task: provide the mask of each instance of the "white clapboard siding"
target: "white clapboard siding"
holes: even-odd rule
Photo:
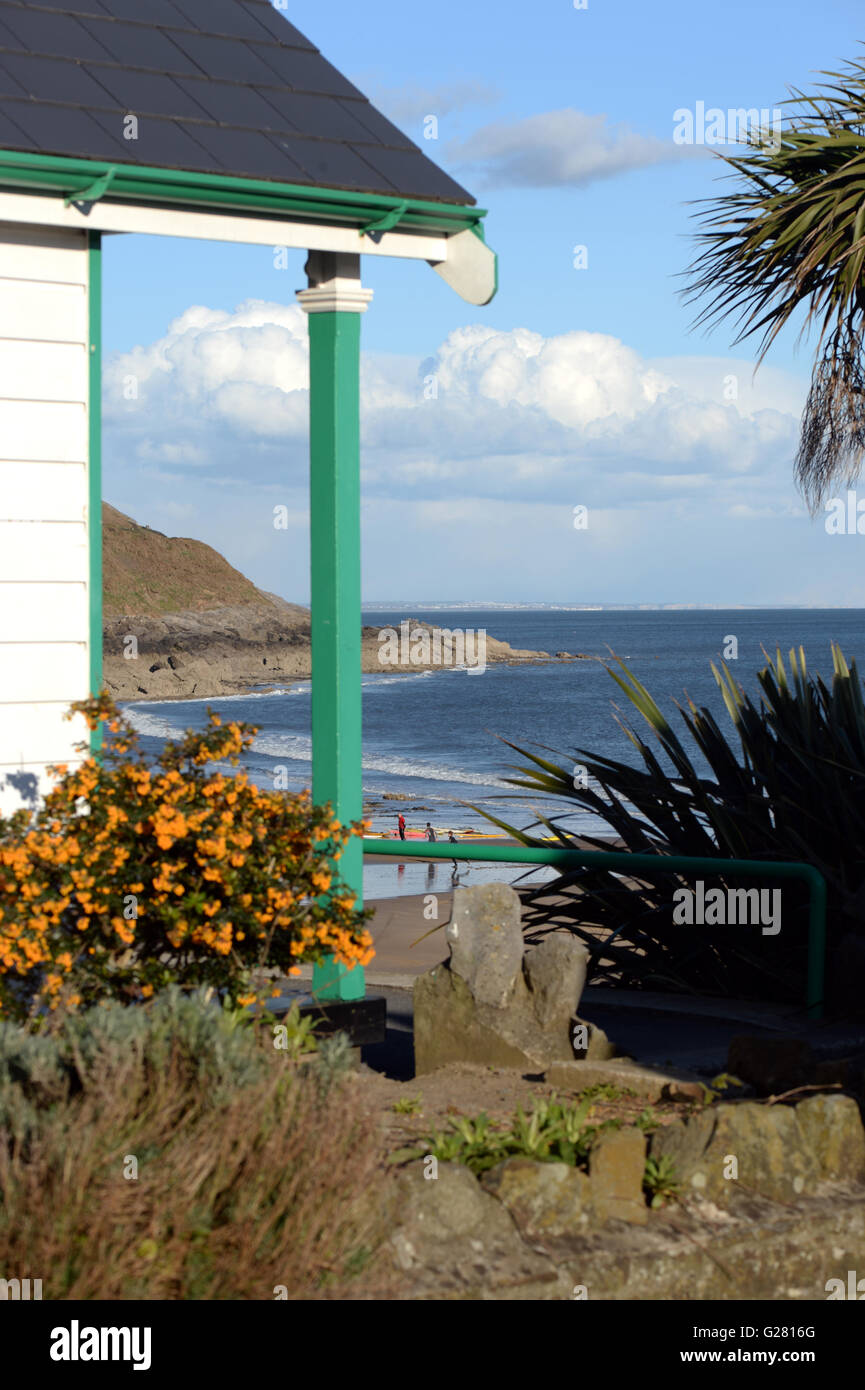
[[[46,582],[40,583],[39,606],[33,603],[32,584],[11,582],[0,587],[0,644],[35,642],[42,643],[65,642],[70,632],[80,632],[88,623],[88,597],[86,583]]]
[[[0,584],[25,582],[35,586],[48,582],[88,583],[88,551],[86,526],[82,523],[26,522],[0,521]],[[32,587],[28,605],[43,606],[45,596]],[[86,643],[87,629],[72,634]]]
[[[86,521],[86,465],[82,463],[49,463],[15,460],[0,460],[0,494],[4,519],[14,522],[71,522],[82,524]]]
[[[64,284],[52,281],[46,283],[34,278],[20,280],[0,277],[0,337],[25,341],[66,342],[74,343],[85,341],[87,336],[87,303],[86,284]]]
[[[0,447],[5,458],[32,461],[82,462],[87,452],[87,410],[85,403],[63,402],[47,402],[37,399],[11,400],[0,397]]]
[[[35,269],[40,283],[54,282],[79,286],[87,282],[82,280],[80,264],[77,257],[68,255],[70,250],[77,251],[80,247],[79,234],[60,231],[52,227],[23,226],[16,223],[0,222],[0,272],[3,278],[22,280],[32,278]],[[37,247],[39,252],[38,267],[34,259],[34,251]]]
[[[81,370],[82,347],[80,343],[30,342],[0,337],[0,398],[20,401],[29,398],[49,402],[76,402],[80,408]]]
[[[82,698],[74,692],[86,692],[88,673],[88,655],[85,642],[61,643],[4,643],[0,659],[0,720],[4,715],[7,704],[43,700],[48,689],[58,698]],[[0,730],[0,761],[5,761],[4,752],[7,742],[7,732]]]
[[[63,718],[68,709],[64,703],[22,704],[3,706],[3,722],[8,732],[0,766],[7,768],[20,766],[28,749],[39,743],[43,763],[78,761],[78,755],[71,756],[71,744],[90,738],[86,723],[79,714],[68,720]]]
[[[51,785],[47,769],[54,762],[78,763],[74,745],[88,736],[82,720],[63,721],[69,705],[89,694],[89,571],[88,436],[89,378],[88,263],[86,234],[57,229],[2,223],[3,194],[0,194],[0,810],[6,815],[21,805],[33,806]]]
[[[9,816],[23,807],[33,810],[56,783],[57,779],[49,773],[50,762],[21,764],[11,767],[0,766],[0,813]],[[71,769],[80,765],[81,758],[76,755],[59,759]]]

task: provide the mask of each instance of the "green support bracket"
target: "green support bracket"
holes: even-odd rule
[[[106,172],[85,189],[71,193],[64,200],[64,206],[90,204],[97,202],[106,194],[117,172],[116,166],[111,166]]]
[[[402,199],[391,209],[382,216],[368,223],[359,230],[359,237],[376,232],[380,233],[394,228],[400,221],[407,211],[409,204],[408,199]]]

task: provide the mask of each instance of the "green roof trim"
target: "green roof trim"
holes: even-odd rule
[[[113,202],[157,201],[183,206],[268,212],[291,219],[357,224],[361,233],[377,225],[452,235],[466,229],[478,229],[487,210],[473,206],[238,177],[207,174],[6,150],[0,150],[0,187],[26,185],[36,189],[55,190],[63,194],[68,202],[95,201],[100,197]]]

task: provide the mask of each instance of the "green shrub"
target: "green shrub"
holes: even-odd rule
[[[0,1016],[38,1023],[62,1005],[71,1010],[105,999],[143,1000],[175,983],[188,988],[210,984],[235,1004],[266,997],[268,970],[296,976],[302,962],[318,962],[331,955],[350,969],[371,959],[372,941],[354,894],[340,883],[336,865],[348,840],[362,825],[340,825],[326,807],[313,807],[306,792],[293,796],[260,790],[242,770],[231,776],[205,770],[216,760],[235,764],[257,731],[247,724],[223,724],[209,711],[210,727],[166,744],[153,765],[139,751],[137,735],[106,695],[74,705],[93,728],[107,722],[107,743],[101,759],[89,757],[75,770],[57,769],[60,780],[34,814],[23,810],[0,822]]]
[[[605,838],[569,833],[557,815],[537,822],[564,848],[579,846],[604,851],[619,847],[643,854],[806,861],[824,873],[828,892],[827,937],[830,961],[837,964],[832,998],[838,1006],[861,1008],[865,939],[865,704],[855,662],[848,666],[838,646],[832,645],[832,683],[807,673],[803,649],[789,652],[789,674],[780,653],[759,672],[760,699],[745,693],[724,665],[712,669],[732,727],[733,743],[724,736],[712,711],[689,700],[679,710],[687,739],[681,740],[646,689],[620,660],[610,676],[649,729],[650,741],[631,723],[622,726],[638,756],[636,765],[578,749],[560,762],[510,744],[523,760],[508,782],[590,812],[609,828]],[[674,872],[628,875],[595,867],[572,870],[524,895],[526,932],[532,938],[552,925],[567,925],[591,951],[593,977],[638,986],[744,997],[767,997],[802,1003],[806,971],[806,888],[792,880],[783,880],[783,929],[778,936],[765,936],[752,926],[682,927],[673,923],[673,892],[695,882]],[[777,889],[780,880],[737,877],[699,874],[712,887]],[[526,845],[542,845],[533,827],[521,829],[487,816]],[[587,768],[588,786],[574,785],[574,764]],[[688,740],[707,767],[703,772],[685,747]]]
[[[131,1073],[152,1109],[164,1094],[166,1077],[180,1078],[191,1102],[200,1107],[219,1103],[236,1089],[255,1084],[267,1075],[269,1055],[251,1023],[238,1012],[218,1005],[210,989],[186,993],[174,986],[145,1005],[136,1008],[113,1003],[94,1007],[80,1014],[65,1014],[50,1035],[34,1035],[9,1022],[0,1022],[0,1126],[20,1144],[39,1131],[40,1117],[83,1093],[92,1093],[95,1086],[108,1091]]]
[[[27,1270],[43,1280],[46,1299],[249,1299],[346,1297],[362,1271],[365,1294],[373,1287],[389,1178],[382,1168],[377,1120],[365,1110],[359,1088],[345,1080],[346,1040],[330,1038],[323,1062],[299,1065],[273,1046],[270,1033],[202,993],[191,996],[175,989],[140,1007],[111,1004],[65,1019],[51,1036],[34,1036],[8,1023],[0,1026],[0,1270]]]
[[[562,1162],[586,1168],[591,1147],[601,1130],[620,1127],[621,1121],[612,1118],[595,1125],[588,1122],[593,1109],[592,1098],[583,1098],[576,1105],[560,1102],[554,1095],[547,1099],[537,1099],[528,1115],[519,1106],[508,1125],[494,1123],[484,1111],[473,1119],[463,1116],[453,1118],[444,1132],[434,1129],[414,1146],[399,1150],[391,1156],[391,1162],[398,1163],[432,1155],[441,1161],[455,1161],[463,1163],[475,1173],[483,1172],[509,1157],[522,1156],[546,1162]]]

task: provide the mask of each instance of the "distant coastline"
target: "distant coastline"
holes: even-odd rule
[[[522,603],[518,602],[486,601],[468,602],[424,601],[413,599],[388,602],[373,601],[363,603],[364,612],[391,611],[400,607],[429,612],[437,611],[508,612],[573,612],[706,611],[743,611],[748,612],[771,611],[787,612],[796,611],[865,611],[865,605],[812,603],[762,604],[710,603],[605,603],[587,604],[539,602]]]

